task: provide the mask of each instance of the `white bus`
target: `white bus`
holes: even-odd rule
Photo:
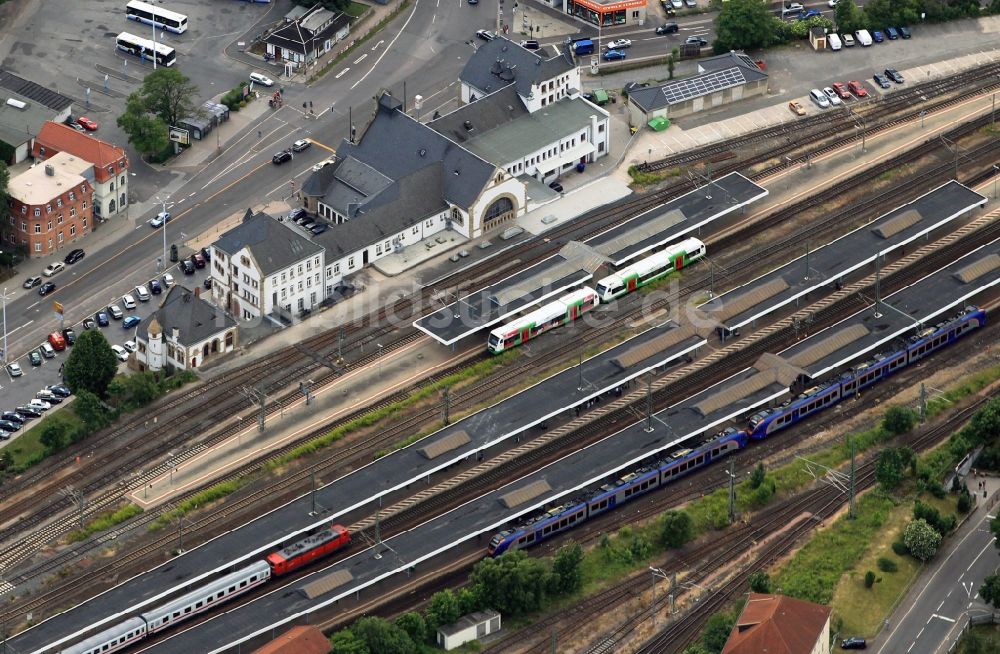
[[[126,32],[122,32],[116,38],[116,48],[145,60],[152,61],[154,49],[157,64],[163,66],[172,66],[176,60],[175,49],[160,43],[155,44],[150,40],[138,37]]]
[[[185,32],[187,28],[187,16],[137,0],[131,0],[126,7],[126,17],[130,20],[134,20],[179,34]]]

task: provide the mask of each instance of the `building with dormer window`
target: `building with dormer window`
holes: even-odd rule
[[[547,58],[541,55],[542,50],[534,51],[526,49],[502,36],[482,44],[469,60],[458,77],[461,84],[459,99],[462,104],[468,104],[507,86],[513,86],[526,110],[532,113],[562,99],[578,93],[581,85],[580,73],[569,54],[562,54]]]

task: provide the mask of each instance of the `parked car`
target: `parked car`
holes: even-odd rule
[[[864,638],[856,637],[851,637],[841,641],[841,649],[850,649],[854,650],[865,649],[867,648],[866,642]]]
[[[679,27],[677,23],[666,23],[656,28],[655,33],[661,35],[675,33],[679,33]]]
[[[173,276],[169,273],[165,273],[162,278],[164,289],[168,289],[174,285],[174,280]]]
[[[13,421],[4,420],[0,419],[0,432],[4,432],[0,437],[5,440],[8,438],[7,434],[17,431],[21,428],[21,424]]]
[[[83,330],[87,330],[95,328],[97,324],[94,319],[90,318],[86,318],[81,322]]]
[[[48,390],[42,390],[36,393],[36,398],[44,401],[52,405],[60,404],[64,399]]]
[[[136,343],[131,340],[124,342],[123,347],[128,353],[133,353],[136,351],[137,347]]]
[[[532,39],[524,40],[520,41],[520,46],[525,49],[530,50],[539,50],[541,46],[540,45],[539,41]]]
[[[126,310],[133,310],[136,308],[137,304],[135,300],[131,294],[126,294],[122,296],[122,302]]]
[[[45,389],[63,398],[68,397],[72,395],[72,391],[67,386],[60,384],[53,384],[45,387]]]
[[[190,258],[191,262],[195,265],[196,268],[201,269],[206,266],[206,260],[200,252],[192,254]]]
[[[299,139],[294,142],[291,149],[295,152],[300,152],[306,149],[311,146],[311,141],[304,139]]]
[[[288,150],[284,150],[273,155],[272,160],[273,165],[279,165],[292,159],[292,153]]]
[[[822,12],[818,10],[814,9],[809,9],[799,15],[798,20],[800,21],[804,21],[817,16],[821,16]]]
[[[821,108],[829,108],[831,102],[824,92],[818,89],[812,89],[810,92],[810,99]]]
[[[708,41],[702,37],[698,36],[690,36],[685,40],[685,44],[692,45],[696,45],[700,47],[708,46]]]
[[[28,406],[36,409],[43,412],[51,409],[52,405],[45,401],[37,398],[33,398],[27,405]]]
[[[288,215],[288,219],[292,221],[297,223],[301,217],[306,216],[307,212],[305,208],[301,207],[296,207],[290,211]]]
[[[169,212],[159,212],[156,216],[152,218],[148,221],[150,226],[155,229],[156,228],[162,227],[165,223],[169,222],[172,216]]]
[[[186,259],[181,263],[181,267],[185,275],[193,275],[195,272],[195,265],[191,261]]]
[[[603,54],[602,58],[606,61],[623,60],[626,58],[626,52],[619,50],[609,50]]]
[[[485,41],[490,41],[496,38],[493,32],[486,30],[477,30],[476,35],[479,38]]]
[[[134,315],[130,315],[122,321],[122,327],[127,330],[133,328],[137,326],[141,323],[142,318]]]
[[[684,0],[684,3],[687,8],[696,8],[697,4],[696,0]]]
[[[902,39],[911,39],[911,33],[907,26],[901,26],[896,29]]]
[[[887,27],[885,30],[886,35],[889,40],[895,40],[899,38],[899,34],[895,27]]]
[[[53,262],[47,266],[43,271],[43,275],[47,277],[51,277],[60,272],[65,268],[65,264],[58,262]]]
[[[606,46],[608,50],[613,50],[622,49],[626,48],[631,47],[632,43],[630,39],[622,39],[612,40],[608,42]]]
[[[30,405],[24,405],[16,408],[15,411],[17,413],[28,418],[36,418],[41,417],[42,413],[40,409]]]
[[[887,78],[880,74],[877,73],[873,75],[873,79],[878,86],[883,89],[888,89],[891,85]]]
[[[887,68],[884,72],[885,76],[890,80],[898,84],[903,84],[905,80],[901,74],[895,69],[891,68]]]
[[[145,286],[141,285],[137,285],[134,290],[135,294],[137,298],[140,302],[147,302],[151,297],[150,293]]]
[[[98,123],[87,117],[83,116],[77,119],[77,123],[87,130],[90,131],[94,131],[98,130]]]
[[[550,188],[558,193],[562,193],[564,189],[558,181],[554,181],[548,184],[549,188]]]
[[[56,352],[52,346],[47,342],[43,342],[38,349],[41,353],[44,358],[50,359],[56,357]]]
[[[123,347],[116,344],[111,345],[112,350],[120,362],[125,362],[129,359],[129,354]]]
[[[316,223],[316,221],[310,218],[306,218],[300,222],[300,226],[307,230],[312,228]]]
[[[25,417],[19,414],[15,411],[5,411],[0,414],[0,419],[18,423],[19,424],[23,424],[28,421]]]
[[[682,0],[671,0],[671,5],[673,9],[681,9],[683,8],[683,4]]]
[[[844,47],[852,47],[855,45],[855,41],[854,36],[848,33],[841,34],[841,39],[843,43]]]
[[[782,8],[782,17],[794,14],[798,14],[804,11],[804,7],[801,3],[797,2],[792,2]]]
[[[326,223],[318,223],[308,230],[314,235],[318,235],[323,233],[329,229],[329,225]]]
[[[15,363],[8,364],[6,368],[9,375],[13,378],[19,377],[23,375],[23,372],[19,364],[15,362]]]
[[[75,332],[72,328],[64,328],[61,332],[64,339],[67,345],[71,347],[75,344],[76,337]]]
[[[50,346],[57,351],[63,351],[67,348],[66,340],[61,333],[53,332],[48,335],[47,339]]]
[[[42,283],[42,278],[38,276],[32,276],[27,278],[23,284],[23,288],[28,289],[38,286]]]
[[[108,305],[108,312],[113,319],[117,320],[121,320],[124,316],[123,311],[116,305]]]
[[[153,295],[157,295],[162,293],[163,288],[159,280],[154,279],[149,282],[149,289]]]
[[[52,292],[56,289],[56,285],[52,282],[47,282],[38,288],[38,293],[40,296],[44,296]]]
[[[206,262],[211,262],[211,250],[205,246],[200,249],[200,253]]]
[[[852,96],[847,87],[848,86],[841,82],[835,82],[831,84],[832,91],[833,90],[839,99],[843,100],[852,99]]]
[[[270,88],[274,84],[273,80],[262,74],[257,72],[253,72],[249,74],[249,81],[257,83]]]
[[[95,314],[95,318],[97,323],[100,327],[107,327],[109,324],[109,317],[108,313],[102,311]]]
[[[806,115],[806,112],[803,106],[799,102],[795,101],[791,101],[788,105],[791,111],[797,115],[802,116]]]
[[[854,80],[848,81],[847,87],[849,91],[859,98],[863,98],[868,97],[868,93],[866,89],[860,81]]]
[[[75,249],[70,251],[64,259],[64,262],[69,265],[73,264],[85,257],[85,253],[83,249]]]
[[[872,30],[871,32],[872,40],[876,43],[882,43],[885,39],[883,32],[880,30]]]

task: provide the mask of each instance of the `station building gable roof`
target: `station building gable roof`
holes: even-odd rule
[[[178,333],[178,342],[187,348],[203,342],[211,337],[236,326],[236,321],[225,312],[203,300],[189,289],[178,285],[169,289],[159,308],[154,314],[150,321],[146,321],[140,329],[139,336],[148,342],[150,332],[159,330],[169,339],[175,328]]]
[[[316,49],[318,43],[323,41],[351,22],[351,17],[342,12],[334,13],[317,4],[306,10],[293,16],[291,11],[286,17],[289,21],[286,25],[277,30],[267,37],[266,41],[271,45],[306,55]]]
[[[33,145],[33,154],[43,159],[49,158],[58,152],[66,152],[92,164],[99,169],[97,173],[98,181],[103,181],[109,176],[104,173],[109,165],[115,166],[116,173],[121,172],[121,167],[127,167],[128,163],[124,149],[78,131],[62,123],[47,121],[42,127]],[[40,148],[45,148],[44,154]]]
[[[562,54],[546,59],[533,51],[528,50],[502,36],[498,37],[480,46],[466,64],[459,76],[460,81],[485,93],[490,93],[503,87],[513,84],[520,96],[526,98],[532,93],[532,85],[538,85],[568,72],[573,68],[574,64],[569,56]]]
[[[322,251],[322,247],[295,232],[264,212],[250,215],[248,210],[248,215],[240,225],[222,234],[218,240],[213,243],[213,247],[231,256],[235,254],[245,247],[249,249],[264,276],[272,274],[306,258]]]
[[[496,128],[513,122],[530,113],[520,99],[514,86],[508,85],[459,108],[454,111],[428,123],[429,127],[458,143],[464,143]]]
[[[356,145],[344,140],[338,149],[338,155],[346,159],[351,157],[369,166],[385,177],[397,181],[433,163],[438,163],[442,170],[442,200],[465,209],[471,207],[492,178],[495,167],[448,138],[402,112],[401,103],[386,92],[379,98],[376,114]]]
[[[827,626],[831,612],[829,607],[779,595],[751,593],[749,598],[727,641],[721,654],[811,654],[819,638],[828,639]]]

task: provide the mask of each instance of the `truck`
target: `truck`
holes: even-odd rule
[[[595,45],[592,39],[583,39],[573,43],[574,54],[578,56],[590,54],[593,54],[595,50]]]

